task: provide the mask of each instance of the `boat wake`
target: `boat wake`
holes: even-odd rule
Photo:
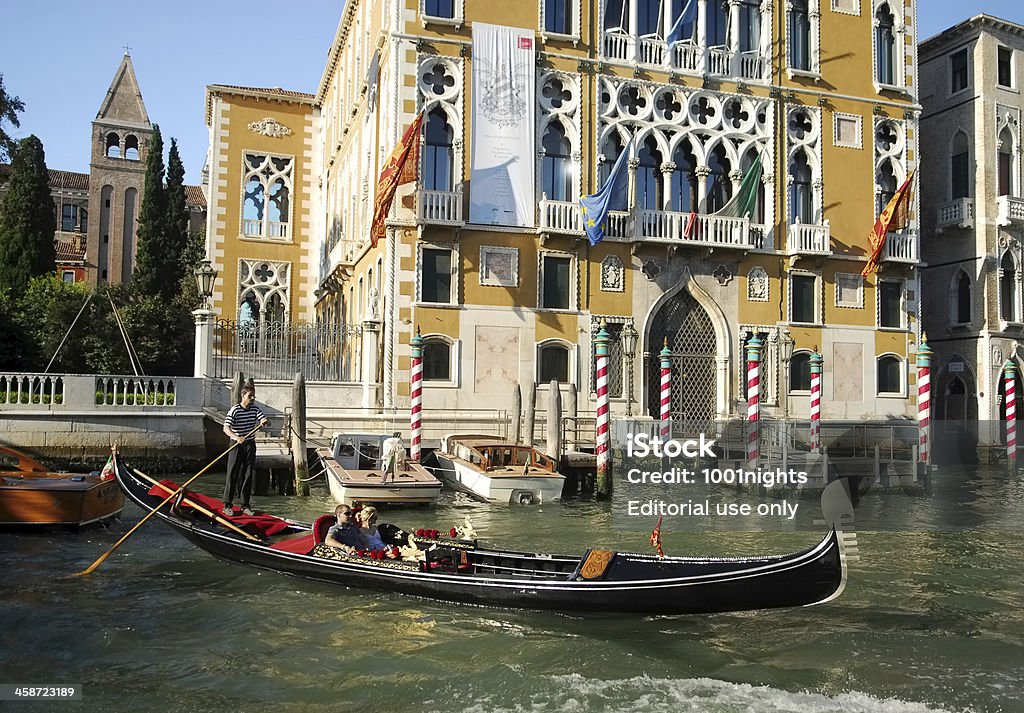
[[[685,679],[659,679],[646,676],[615,680],[592,680],[578,674],[547,677],[550,686],[543,686],[530,695],[529,700],[504,701],[499,694],[486,695],[463,708],[452,707],[450,700],[445,707],[427,709],[450,713],[456,709],[464,713],[564,713],[613,711],[627,713],[658,711],[672,711],[676,713],[745,713],[749,711],[788,713],[953,713],[947,709],[891,698],[882,698],[855,691],[828,695],[811,692],[792,692],[771,687],[729,682],[707,678]]]

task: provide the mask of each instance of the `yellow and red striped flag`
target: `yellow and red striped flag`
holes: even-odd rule
[[[379,239],[386,234],[385,223],[399,185],[415,181],[418,173],[420,136],[423,114],[419,113],[407,129],[391,154],[379,176],[370,235],[371,244],[375,247]]]
[[[878,270],[878,262],[886,242],[887,233],[905,228],[909,222],[909,215],[911,188],[914,172],[910,175],[893,196],[877,219],[869,236],[871,250],[866,264],[861,273],[863,278]]]

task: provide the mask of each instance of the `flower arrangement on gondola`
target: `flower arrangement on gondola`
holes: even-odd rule
[[[447,530],[443,530],[426,528],[418,528],[414,532],[415,537],[426,540],[436,540],[440,538],[445,538],[455,540],[471,540],[475,538],[477,534],[468,516],[462,526],[454,526]]]
[[[402,553],[399,547],[395,546],[378,549],[370,549],[372,550],[361,549],[357,550],[355,554],[360,557],[363,557],[374,560],[393,559],[402,559]]]

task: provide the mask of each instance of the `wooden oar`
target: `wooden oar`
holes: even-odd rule
[[[81,576],[89,574],[93,571],[151,517],[162,507],[172,500],[189,485],[210,469],[215,464],[263,426],[259,424],[243,437],[241,441],[237,441],[210,463],[187,481],[153,509],[107,551],[86,569],[76,573],[74,576]]]
[[[235,525],[229,521],[186,496],[182,499],[184,503],[204,515],[213,519],[220,524],[240,534],[253,541],[261,541],[256,537]],[[166,493],[173,493],[172,489],[157,481],[137,469],[131,468],[134,473],[162,490]]]

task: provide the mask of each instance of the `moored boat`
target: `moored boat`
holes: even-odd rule
[[[497,549],[472,540],[443,537],[434,532],[405,533],[392,526],[387,531],[392,544],[403,542],[423,556],[412,561],[373,558],[366,554],[346,554],[323,543],[334,517],[324,515],[309,525],[267,515],[232,517],[232,523],[247,528],[260,526],[253,534],[238,531],[186,507],[193,493],[178,499],[175,507],[161,506],[172,483],[158,487],[115,457],[115,474],[131,500],[199,547],[220,559],[320,582],[402,593],[459,603],[562,611],[661,614],[703,613],[812,605],[829,601],[841,595],[847,578],[846,547],[855,540],[835,527],[840,518],[833,518],[833,527],[817,543],[801,551],[785,555],[725,558],[711,557],[665,557],[588,548],[582,555],[541,554]],[[217,503],[202,495],[206,510],[216,512]]]
[[[442,438],[440,449],[432,453],[437,465],[436,475],[453,487],[484,501],[517,504],[541,504],[560,500],[565,478],[556,472],[557,466],[553,460],[529,445],[515,444],[496,436],[451,434]]]
[[[45,465],[16,449],[0,446],[0,526],[45,525],[81,526],[111,518],[122,512],[125,496],[115,481],[112,473],[96,474],[81,474],[50,471]]]
[[[383,445],[388,436],[373,434],[347,434],[337,433],[332,440],[332,449],[318,448],[317,453],[332,496],[337,503],[348,504],[432,505],[440,494],[442,483],[418,462],[401,459],[397,467],[391,469],[383,460]]]

